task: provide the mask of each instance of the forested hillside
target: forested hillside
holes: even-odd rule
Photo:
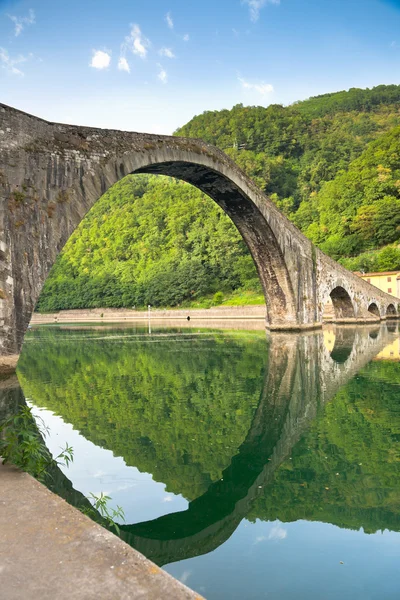
[[[400,237],[400,86],[392,85],[319,96],[287,107],[272,105],[267,108],[236,106],[230,110],[205,112],[177,131],[176,135],[201,138],[222,148],[271,198],[284,213],[325,252],[351,269],[376,270],[400,269],[400,251],[397,246]],[[232,223],[211,200],[189,185],[162,177],[129,176],[102,197],[69,241],[46,284],[38,306],[41,311],[69,308],[111,306],[172,306],[201,301],[205,306],[217,303],[229,295],[260,297],[261,290],[252,260]]]
[[[100,307],[120,307],[175,306],[185,301],[201,299],[211,294],[208,306],[221,301],[222,291],[247,288],[262,293],[254,264],[240,235],[229,219],[216,203],[193,187],[170,178],[140,175],[127,177],[106,193],[96,204],[71,238],[53,269],[38,303],[38,310],[47,311],[71,308]]]

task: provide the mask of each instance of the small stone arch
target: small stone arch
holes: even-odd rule
[[[368,308],[368,312],[375,316],[376,317],[380,318],[380,312],[378,307],[376,303],[374,302],[373,302],[369,304]]]
[[[332,290],[330,294],[330,298],[331,302],[332,302],[335,320],[350,319],[355,319],[355,314],[354,307],[350,296],[348,292],[341,286],[337,286]]]
[[[392,303],[387,306],[386,313],[387,317],[395,317],[397,316],[397,312],[394,304]]]

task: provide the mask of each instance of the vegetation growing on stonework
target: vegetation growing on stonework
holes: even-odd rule
[[[33,476],[40,481],[45,482],[51,470],[60,465],[68,466],[73,459],[73,449],[67,444],[56,457],[53,457],[43,441],[48,432],[43,422],[39,417],[37,423],[29,406],[23,405],[16,413],[0,423],[0,454],[3,464],[10,463]]]
[[[197,116],[177,131],[175,135],[201,138],[223,149],[270,197],[280,209],[322,250],[349,268],[356,270],[389,270],[399,268],[400,208],[400,85],[382,86],[368,90],[357,89],[319,96],[287,107],[272,105],[267,108],[238,105],[229,110],[209,111]],[[96,204],[68,242],[45,285],[36,310],[51,311],[67,308],[173,306],[194,304],[206,307],[212,305],[216,294],[219,301],[234,303],[247,294],[262,300],[262,292],[254,264],[244,243],[231,221],[213,201],[189,185],[168,178],[151,176],[129,176],[108,191]]]

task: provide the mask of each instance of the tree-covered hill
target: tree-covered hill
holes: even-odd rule
[[[397,247],[400,237],[400,85],[381,86],[368,90],[357,89],[319,96],[290,106],[248,107],[238,105],[229,110],[204,112],[177,131],[176,135],[201,138],[222,148],[271,198],[298,227],[328,254],[352,269],[379,270],[400,269],[400,251]],[[208,298],[207,303],[220,302],[222,297],[242,291],[260,298],[261,290],[253,263],[244,244],[232,223],[212,201],[188,184],[161,177],[128,176],[105,194],[94,207],[69,241],[45,285],[37,309],[43,311],[83,307],[175,306]]]
[[[39,312],[71,308],[102,307],[119,307],[176,306],[184,301],[197,300],[220,291],[247,287],[262,293],[254,264],[240,235],[228,217],[212,200],[193,187],[167,177],[145,176],[128,176],[108,191],[96,204],[72,236],[52,270],[37,305]]]
[[[399,86],[395,85],[381,85],[371,89],[350,88],[350,90],[316,96],[309,99],[295,104],[300,112],[312,117],[319,117],[340,112],[356,111],[367,112],[371,111],[380,106],[396,104],[400,99],[400,93]]]
[[[360,157],[351,162],[347,170],[340,171],[333,181],[324,182],[319,192],[303,200],[293,219],[309,238],[335,259],[345,256],[353,255],[361,251],[397,241],[400,237],[400,127],[396,127],[368,145]]]

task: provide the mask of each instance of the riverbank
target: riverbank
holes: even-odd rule
[[[237,319],[244,320],[265,320],[266,314],[266,305],[249,305],[247,306],[219,306],[207,309],[150,309],[150,311],[141,311],[130,309],[113,309],[111,308],[68,310],[44,314],[34,313],[31,320],[31,324],[62,323],[112,322],[137,321],[149,321],[149,315],[151,320],[170,321],[188,321],[188,317],[192,320],[212,321],[226,319],[233,320]]]
[[[1,497],[0,526],[0,586],[2,597],[11,600],[33,599],[84,600],[99,598],[117,598],[127,600],[161,598],[173,600],[200,600],[201,596],[186,587],[117,537],[84,515],[30,476],[9,465],[2,465],[0,460]]]

